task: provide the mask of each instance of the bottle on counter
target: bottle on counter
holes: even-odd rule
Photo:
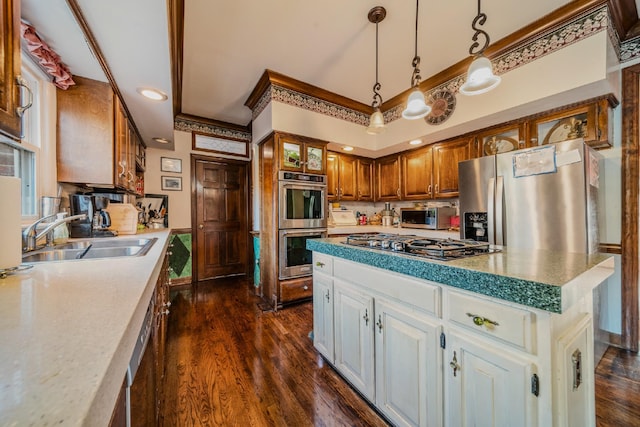
[[[53,244],[61,244],[66,243],[69,237],[69,232],[68,227],[66,222],[63,223],[56,227],[53,232]],[[66,212],[56,213],[56,220],[60,220],[64,219],[67,214]]]

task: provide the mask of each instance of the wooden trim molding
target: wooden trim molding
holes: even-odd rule
[[[622,240],[621,244],[622,268],[622,343],[623,347],[633,351],[638,351],[639,330],[638,283],[638,218],[639,208],[638,204],[640,171],[638,150],[640,143],[639,129],[640,111],[640,64],[622,70],[622,86],[623,90],[622,109],[622,166]]]
[[[190,234],[192,233],[192,229],[190,228],[181,228],[179,229],[172,229],[171,232],[172,235],[185,234]]]
[[[176,117],[181,110],[182,100],[183,61],[184,43],[184,0],[167,0],[168,31],[169,33],[172,77],[173,97],[173,117]]]
[[[612,21],[620,40],[625,41],[638,35],[636,30],[638,22],[638,11],[634,0],[613,0],[609,2],[610,13]]]
[[[604,253],[614,254],[621,255],[622,253],[622,245],[619,244],[601,243],[598,248],[598,251]]]

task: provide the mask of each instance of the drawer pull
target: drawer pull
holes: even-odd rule
[[[453,376],[455,377],[457,376],[457,372],[461,367],[457,362],[456,350],[453,353],[453,358],[451,362],[450,363],[450,367],[452,368],[453,372]]]
[[[325,266],[326,265],[322,262],[318,261],[316,262],[316,266],[321,268]]]
[[[303,290],[305,290],[305,291],[309,289],[309,288],[306,284],[304,287],[303,285]]]
[[[472,317],[473,323],[478,326],[484,326],[488,328],[489,329],[491,329],[496,326],[499,326],[499,323],[496,322],[491,320],[471,313],[467,313],[466,312],[467,316]]]

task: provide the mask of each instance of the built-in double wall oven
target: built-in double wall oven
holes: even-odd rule
[[[306,241],[310,239],[327,237],[327,211],[326,176],[280,171],[279,176],[279,216],[278,220],[279,228],[279,279],[285,279],[312,275],[311,251],[306,249]]]

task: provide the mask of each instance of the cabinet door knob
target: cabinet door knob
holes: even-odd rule
[[[309,288],[306,284],[304,287],[303,285],[303,290],[305,290],[305,291],[309,289]]]
[[[453,353],[453,358],[449,364],[453,371],[454,378],[456,375],[457,377],[457,371],[462,368],[461,367],[457,362],[457,358],[455,350]]]
[[[376,323],[377,327],[378,325],[379,333],[382,333],[383,326],[381,318],[381,315],[379,315],[378,321]]]
[[[200,230],[204,229],[204,225],[203,224],[199,224],[198,227]]]
[[[328,289],[325,296],[327,301],[328,303],[330,300],[330,292]]]
[[[368,309],[365,309],[365,313],[363,317],[363,320],[365,320],[365,325],[368,326],[369,317],[368,314]]]

